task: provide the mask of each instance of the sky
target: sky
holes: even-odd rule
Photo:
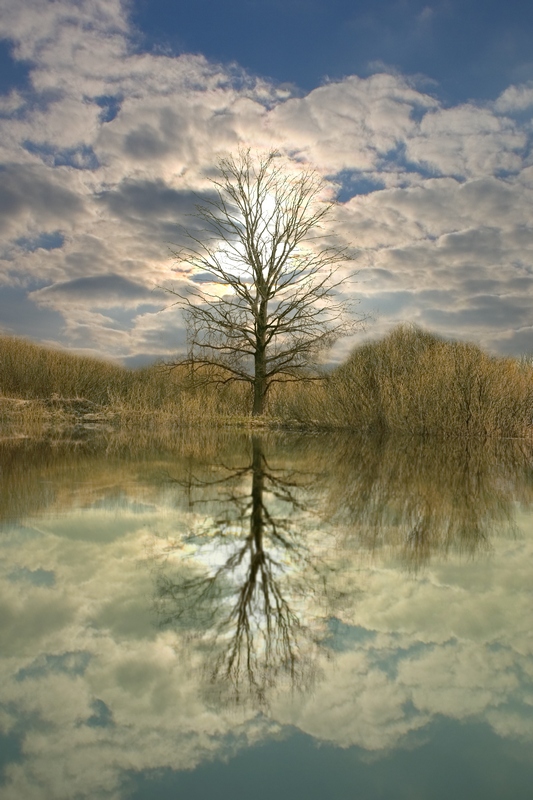
[[[192,223],[195,204],[208,191],[217,159],[244,146],[260,153],[276,148],[288,159],[317,170],[333,188],[338,199],[326,228],[357,251],[355,283],[346,282],[342,290],[366,319],[364,330],[336,354],[341,358],[355,342],[381,336],[398,323],[413,323],[448,337],[472,340],[495,354],[533,353],[533,174],[531,149],[533,101],[533,5],[515,0],[440,0],[431,4],[414,0],[197,0],[193,3],[164,0],[0,0],[0,332],[111,358],[133,366],[174,355],[185,343],[182,317],[161,288],[183,281],[169,250]]]

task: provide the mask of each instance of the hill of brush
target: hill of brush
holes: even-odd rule
[[[533,419],[533,369],[529,361],[491,356],[473,344],[449,341],[411,326],[401,326],[379,341],[366,343],[354,349],[346,361],[331,373],[321,386],[316,386],[308,395],[314,401],[306,403],[304,391],[300,400],[294,396],[292,403],[285,403],[284,413],[302,420],[313,419],[327,426],[384,432],[399,432],[418,435],[520,437],[531,431]]]
[[[242,414],[246,412],[246,401],[236,392],[216,392],[213,387],[191,388],[190,376],[184,368],[170,369],[158,364],[138,369],[129,369],[112,362],[43,346],[18,337],[0,336],[0,397],[15,398],[26,401],[47,402],[53,401],[56,405],[67,399],[81,399],[102,409],[125,415],[132,414],[149,416],[159,412],[174,416],[178,421],[185,416],[191,419],[217,413]]]

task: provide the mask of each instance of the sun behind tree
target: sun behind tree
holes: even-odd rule
[[[176,304],[185,310],[189,348],[188,356],[177,363],[188,364],[195,375],[213,375],[213,368],[219,369],[216,380],[221,383],[243,381],[250,384],[253,395],[252,415],[263,414],[268,391],[274,382],[309,380],[320,353],[329,348],[341,337],[351,334],[360,323],[350,314],[350,304],[336,294],[342,279],[338,269],[351,258],[347,250],[325,244],[318,234],[321,222],[334,205],[324,199],[325,185],[321,177],[311,169],[289,170],[275,150],[257,158],[247,149],[218,161],[219,177],[211,181],[214,189],[213,198],[196,207],[196,216],[204,225],[201,235],[186,231],[186,245],[173,252],[179,265],[187,265],[199,282],[183,292],[168,288],[168,292],[179,298]]]

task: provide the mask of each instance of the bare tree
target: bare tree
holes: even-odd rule
[[[253,415],[262,415],[269,387],[276,381],[310,379],[309,369],[321,351],[332,346],[339,338],[353,332],[357,324],[346,301],[339,298],[336,291],[341,281],[339,266],[350,259],[348,251],[322,243],[317,233],[321,223],[333,204],[322,199],[324,185],[320,176],[309,168],[290,173],[274,151],[255,160],[250,150],[240,150],[236,157],[231,156],[218,161],[219,177],[212,180],[214,191],[213,198],[196,207],[196,216],[205,227],[200,235],[187,231],[187,244],[173,253],[180,264],[188,266],[196,283],[188,292],[166,289],[179,298],[176,304],[185,309],[190,354],[180,364],[187,363],[196,376],[215,367],[221,368],[219,382],[246,381],[253,390]]]

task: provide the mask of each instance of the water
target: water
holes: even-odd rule
[[[530,798],[533,781],[533,594],[532,449],[524,443],[428,442],[324,436],[217,434],[205,431],[159,442],[112,438],[73,442],[1,442],[2,493],[0,499],[0,795],[8,800],[190,798],[307,798],[412,800]]]

